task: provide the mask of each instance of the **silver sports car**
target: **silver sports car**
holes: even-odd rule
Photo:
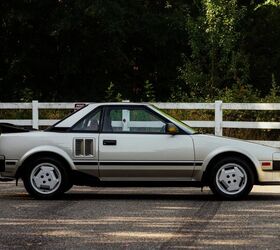
[[[7,124],[1,124],[0,149],[0,172],[1,178],[22,179],[26,189],[31,195],[37,198],[50,199],[58,196],[69,190],[74,185],[105,186],[119,185],[128,186],[134,185],[189,186],[209,186],[215,195],[225,199],[238,199],[247,196],[254,185],[280,184],[280,150],[274,148],[239,140],[197,133],[185,124],[171,117],[150,104],[128,103],[97,103],[87,105],[44,131],[29,131]]]

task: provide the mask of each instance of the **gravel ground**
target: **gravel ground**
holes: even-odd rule
[[[246,200],[229,202],[216,200],[209,190],[200,191],[200,189],[188,188],[99,188],[75,187],[67,193],[59,200],[48,201],[31,199],[26,193],[21,182],[17,188],[13,182],[0,183],[0,249],[12,249],[16,248],[29,249],[146,249],[280,249],[280,216],[278,210],[280,206],[280,187],[255,187],[250,195]]]

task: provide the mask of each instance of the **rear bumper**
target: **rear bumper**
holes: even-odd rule
[[[16,180],[14,178],[4,177],[3,178],[0,174],[0,182],[5,182],[12,181]]]
[[[5,157],[1,155],[0,156],[0,172],[5,172]]]

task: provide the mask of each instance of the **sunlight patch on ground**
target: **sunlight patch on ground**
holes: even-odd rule
[[[259,186],[255,185],[252,190],[252,193],[276,193],[280,194],[280,186]]]
[[[228,239],[220,240],[211,239],[213,240],[205,240],[201,239],[199,243],[201,244],[208,245],[223,245],[240,246],[244,246],[252,244],[253,241],[251,240],[246,239],[246,240],[235,239],[231,239],[227,240]]]
[[[127,238],[126,237],[131,238],[129,237],[138,238],[147,238],[145,239],[154,238],[169,238],[174,237],[179,238],[184,237],[191,237],[194,235],[190,234],[181,233],[161,232],[138,232],[140,231],[135,232],[125,231],[126,232],[121,232],[105,233],[106,236],[121,237]]]

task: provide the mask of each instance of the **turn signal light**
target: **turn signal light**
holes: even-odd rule
[[[263,170],[272,170],[272,162],[268,162],[270,161],[266,162],[262,162],[261,165]]]

